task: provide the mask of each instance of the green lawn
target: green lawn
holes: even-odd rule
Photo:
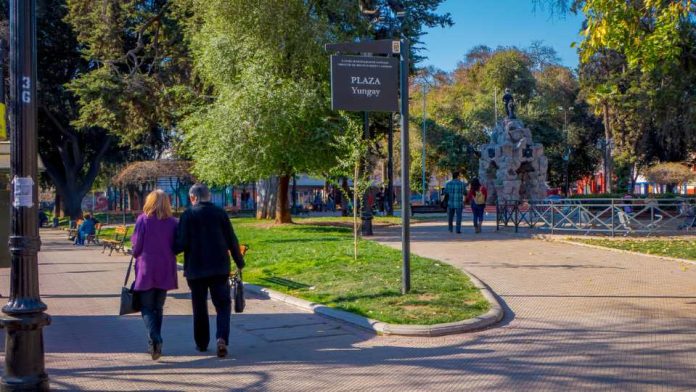
[[[692,240],[674,239],[658,239],[642,240],[620,239],[574,239],[570,240],[572,241],[611,248],[633,251],[649,254],[679,258],[696,260],[696,241]]]
[[[344,225],[353,221],[349,219],[323,218],[295,219],[298,224],[280,226],[250,218],[232,218],[233,224],[240,243],[250,245],[250,250],[246,257],[245,281],[286,293],[311,301],[342,309],[385,322],[405,324],[432,324],[456,321],[478,316],[489,310],[489,304],[466,276],[454,267],[434,260],[413,256],[411,260],[412,276],[412,290],[410,294],[402,296],[400,292],[401,278],[401,252],[370,241],[359,241],[359,259],[354,262],[352,232],[349,227],[337,227],[332,224]],[[103,229],[101,238],[110,238],[114,229]],[[390,223],[391,218],[378,218],[377,222]]]
[[[453,267],[437,261],[413,256],[412,261],[412,292],[404,296],[400,295],[401,273],[401,252],[370,241],[360,241],[360,256],[357,262],[353,260],[352,232],[349,228],[303,224],[277,226],[248,219],[232,219],[235,229],[241,243],[250,245],[244,277],[245,281],[267,287],[309,300],[356,313],[389,323],[418,324],[432,324],[462,320],[485,313],[489,308],[488,303],[465,275]]]

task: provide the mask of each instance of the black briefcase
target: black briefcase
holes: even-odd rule
[[[238,270],[238,272],[230,277],[230,282],[231,296],[233,301],[235,313],[241,313],[244,311],[245,307],[244,288],[241,275],[241,270]]]

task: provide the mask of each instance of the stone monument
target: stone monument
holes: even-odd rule
[[[525,200],[541,200],[547,196],[547,183],[548,160],[544,153],[543,146],[539,143],[534,143],[531,132],[519,119],[515,119],[513,113],[513,118],[508,117],[496,124],[490,136],[490,142],[482,147],[479,168],[479,177],[482,184],[488,188],[488,203],[495,203],[496,198],[501,202],[505,202]]]

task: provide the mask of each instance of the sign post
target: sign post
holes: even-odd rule
[[[331,56],[332,109],[360,112],[380,111],[391,112],[401,111],[401,174],[402,258],[403,262],[402,273],[402,295],[410,292],[410,203],[409,164],[408,78],[409,70],[409,50],[407,41],[377,40],[378,41],[356,42],[325,45],[328,51],[343,53],[344,54]],[[348,53],[366,53],[386,55],[387,56],[363,56],[345,55]],[[399,60],[393,57],[396,53],[400,56]]]

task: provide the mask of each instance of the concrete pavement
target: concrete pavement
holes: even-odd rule
[[[265,298],[250,298],[245,314],[232,316],[231,357],[222,359],[195,351],[192,337],[190,307],[185,281],[180,280],[180,289],[169,294],[165,310],[164,333],[164,357],[157,363],[148,358],[144,326],[139,316],[116,317],[120,287],[128,260],[125,256],[103,256],[96,248],[74,249],[59,232],[42,231],[43,249],[39,256],[42,294],[54,323],[45,329],[47,370],[54,390],[245,391],[351,391],[574,390],[695,390],[696,323],[690,318],[696,308],[695,271],[674,263],[528,239],[491,234],[475,237],[469,228],[462,237],[451,236],[441,224],[432,223],[414,226],[414,253],[441,258],[474,273],[491,286],[509,307],[501,327],[475,333],[434,338],[381,337]],[[397,230],[381,236],[383,242],[397,247]],[[7,294],[8,270],[1,274],[2,294]]]

